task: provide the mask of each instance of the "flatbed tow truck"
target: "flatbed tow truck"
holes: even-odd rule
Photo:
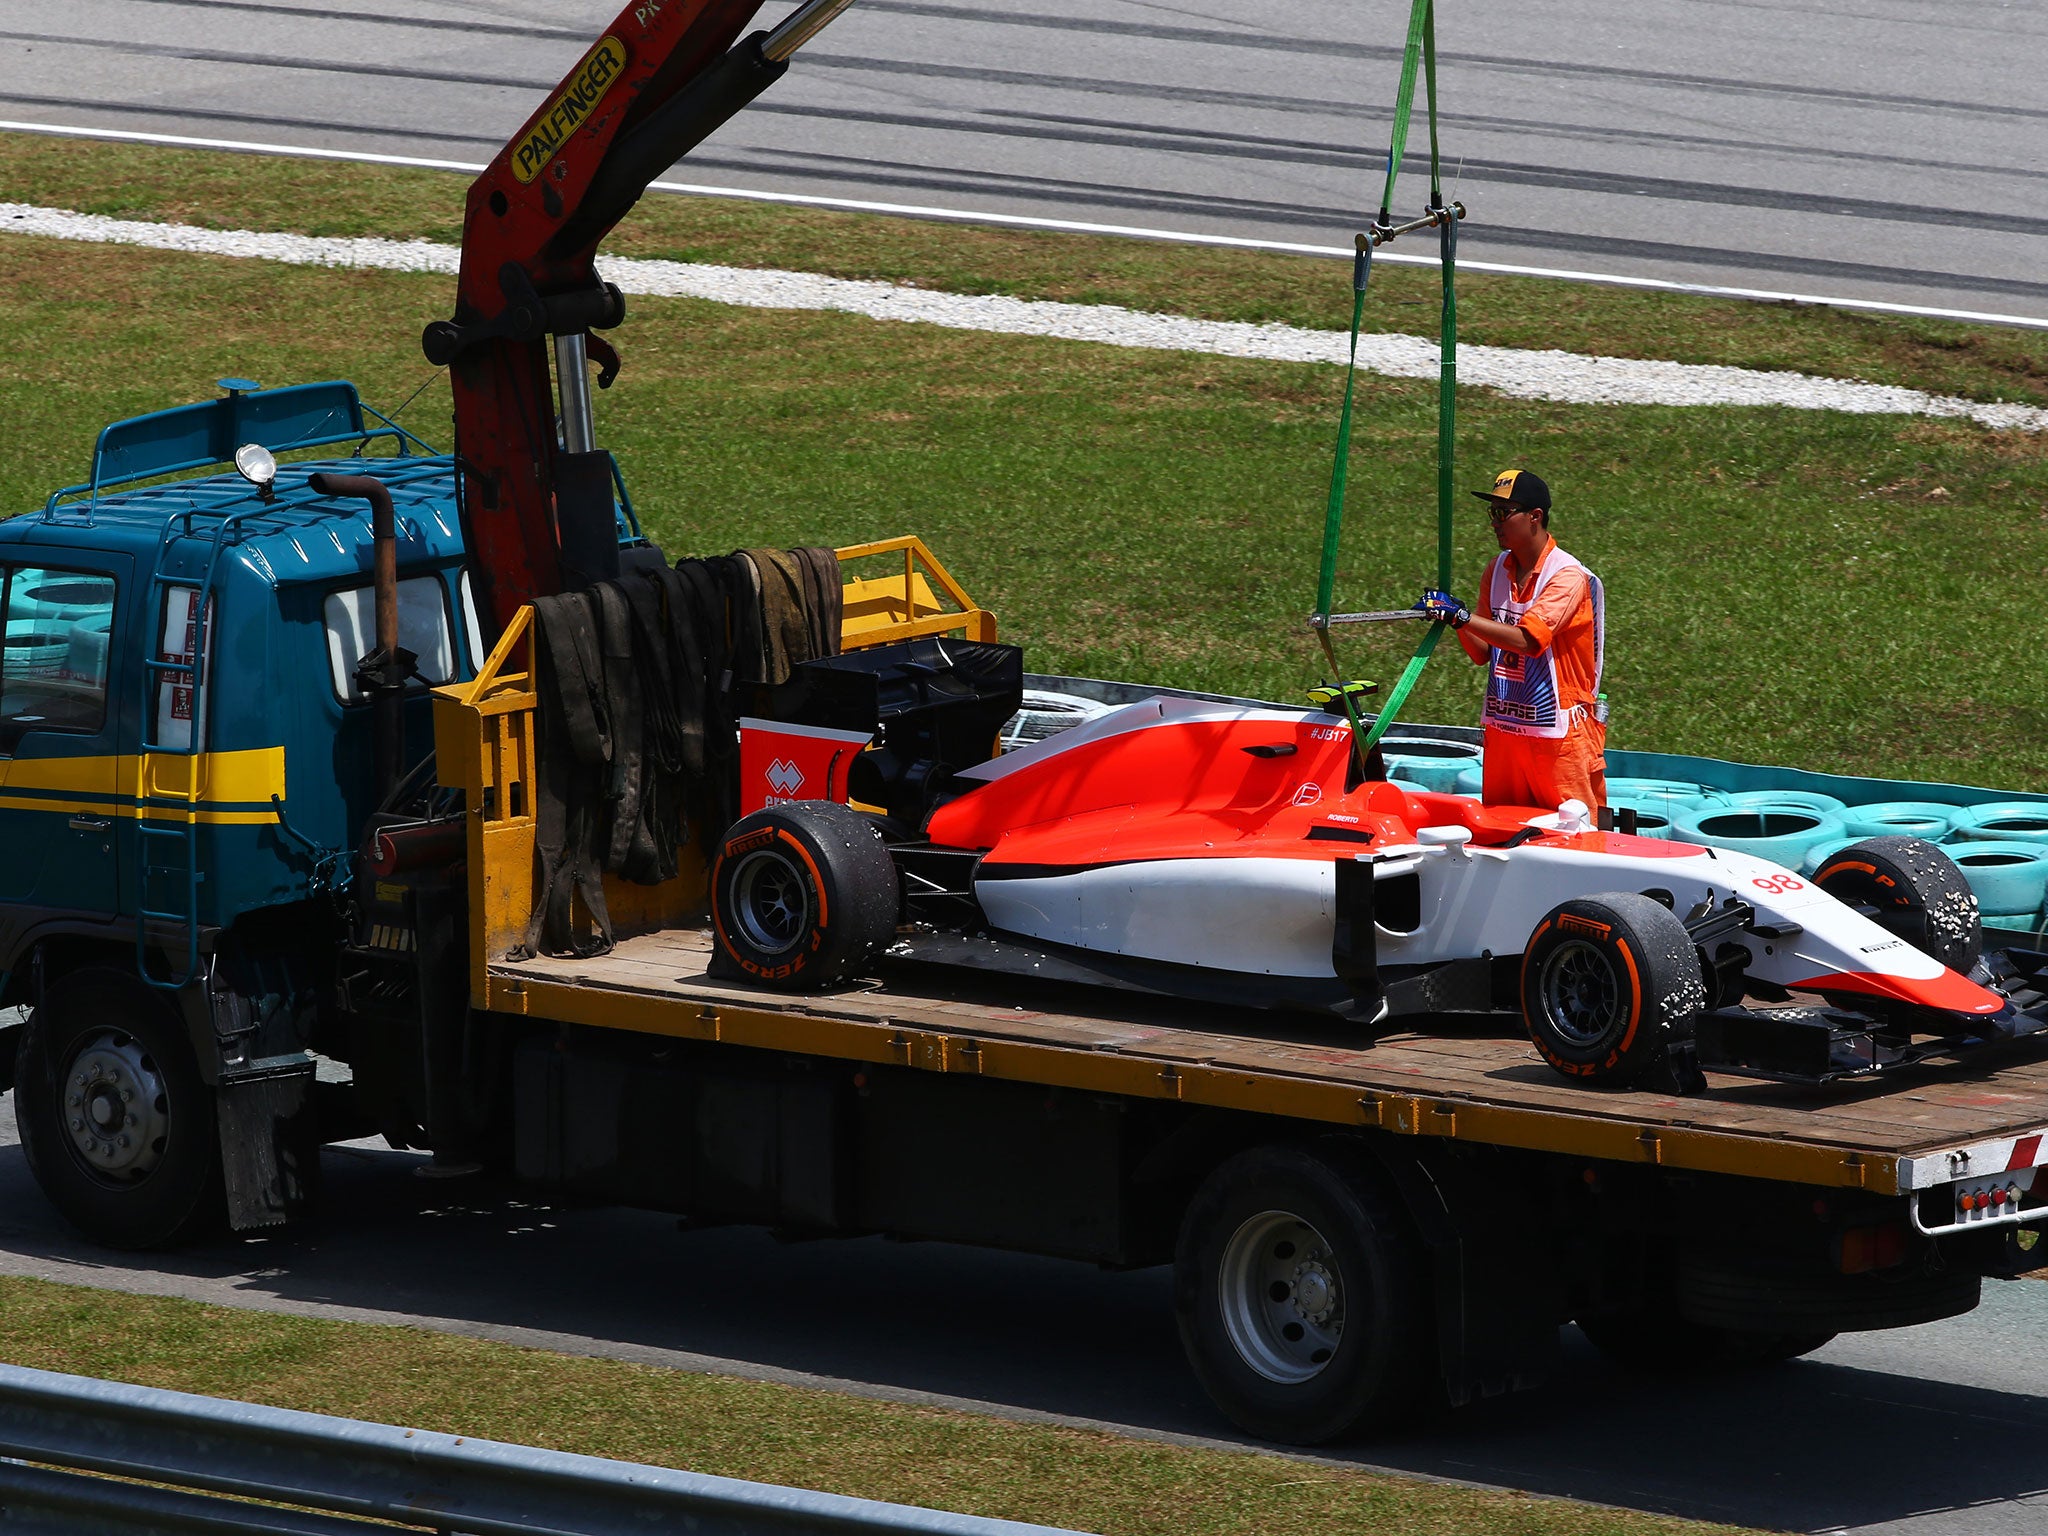
[[[425,338],[455,379],[458,453],[438,454],[365,409],[348,384],[255,389],[106,428],[89,481],[0,526],[0,809],[20,877],[0,890],[0,1004],[22,1006],[11,1084],[31,1166],[64,1216],[101,1242],[144,1247],[288,1220],[315,1194],[320,1145],[372,1133],[557,1198],[617,1202],[814,1238],[868,1234],[972,1243],[1125,1267],[1172,1264],[1187,1356],[1220,1410],[1254,1435],[1309,1443],[1388,1426],[1426,1407],[1538,1383],[1566,1323],[1642,1367],[1759,1366],[1811,1351],[1839,1330],[1903,1326],[1968,1311],[1985,1279],[2035,1268],[2048,1211],[2048,1054],[2039,1043],[1820,1090],[1713,1076],[1705,1093],[1597,1092],[1562,1080],[1492,1019],[1393,1031],[1047,981],[889,964],[832,993],[768,993],[713,974],[701,835],[662,884],[603,883],[615,942],[604,954],[530,955],[544,758],[531,602],[655,559],[592,432],[585,360],[620,309],[588,255],[646,182],[745,101],[844,0],[812,0],[778,28],[734,44],[750,6],[631,5],[473,189],[458,310]],[[995,637],[995,622],[914,537],[841,550],[846,648]],[[275,460],[349,444],[356,456]]]
[[[1130,1267],[1172,1262],[1188,1356],[1221,1409],[1255,1434],[1309,1441],[1392,1420],[1434,1391],[1454,1402],[1539,1381],[1568,1318],[1616,1356],[1649,1370],[1761,1365],[1811,1351],[1839,1330],[1903,1326],[1969,1310],[1983,1279],[2037,1266],[2032,1234],[2048,1223],[2048,1053],[2025,1046],[1973,1064],[1815,1090],[1714,1074],[1704,1095],[1596,1092],[1563,1080],[1498,1023],[1441,1017],[1393,1034],[1332,1029],[1330,1020],[901,964],[832,994],[791,997],[716,976],[701,907],[642,906],[605,955],[515,958],[532,899],[531,819],[486,812],[468,824],[471,1006],[522,1028],[530,1044],[517,1078],[520,1176],[549,1186],[692,1211],[719,1180],[676,1135],[706,1132],[705,1105],[746,1075],[759,1107],[747,1160],[761,1182],[720,1214],[801,1235],[875,1232],[1003,1247]],[[536,699],[525,674],[488,667],[437,699],[444,775],[460,760],[467,804],[530,804],[515,789]],[[853,607],[879,600],[929,625],[932,607],[914,580],[856,584]],[[1332,1391],[1320,1368],[1361,1328],[1383,1357]],[[954,622],[990,634],[989,616],[968,604]]]

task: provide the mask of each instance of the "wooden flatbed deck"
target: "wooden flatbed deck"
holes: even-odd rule
[[[1961,1065],[1922,1067],[1877,1081],[1818,1090],[1714,1076],[1710,1093],[1690,1098],[1584,1089],[1562,1081],[1520,1037],[1501,1037],[1491,1024],[1371,1036],[1341,1022],[1210,1006],[1129,993],[909,966],[891,967],[883,978],[826,994],[775,994],[708,978],[709,934],[684,928],[623,939],[609,955],[579,959],[491,960],[483,977],[486,1007],[535,1017],[849,1060],[970,1074],[1583,1156],[1895,1193],[2001,1167],[2012,1139],[2048,1131],[2048,1041],[2026,1041]]]

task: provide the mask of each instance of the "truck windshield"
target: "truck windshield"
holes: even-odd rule
[[[416,654],[419,685],[436,686],[453,680],[456,674],[455,649],[446,586],[438,574],[400,580],[397,587],[400,646]],[[375,645],[374,591],[369,585],[329,593],[322,607],[332,683],[336,697],[348,704],[364,698],[354,676],[356,665]]]

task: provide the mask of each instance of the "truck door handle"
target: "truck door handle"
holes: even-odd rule
[[[70,818],[69,824],[72,829],[81,831],[94,832],[107,830],[112,824],[111,818],[102,818],[80,815]]]

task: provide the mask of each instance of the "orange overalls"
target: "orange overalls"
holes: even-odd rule
[[[1599,580],[1548,538],[1536,570],[1520,583],[1512,581],[1505,551],[1489,565],[1480,588],[1481,611],[1500,622],[1523,628],[1540,649],[1528,658],[1487,645],[1461,630],[1457,636],[1473,662],[1491,667],[1484,719],[1483,801],[1487,804],[1555,808],[1575,798],[1597,813],[1606,803],[1604,722],[1596,717],[1604,644],[1604,595]]]

